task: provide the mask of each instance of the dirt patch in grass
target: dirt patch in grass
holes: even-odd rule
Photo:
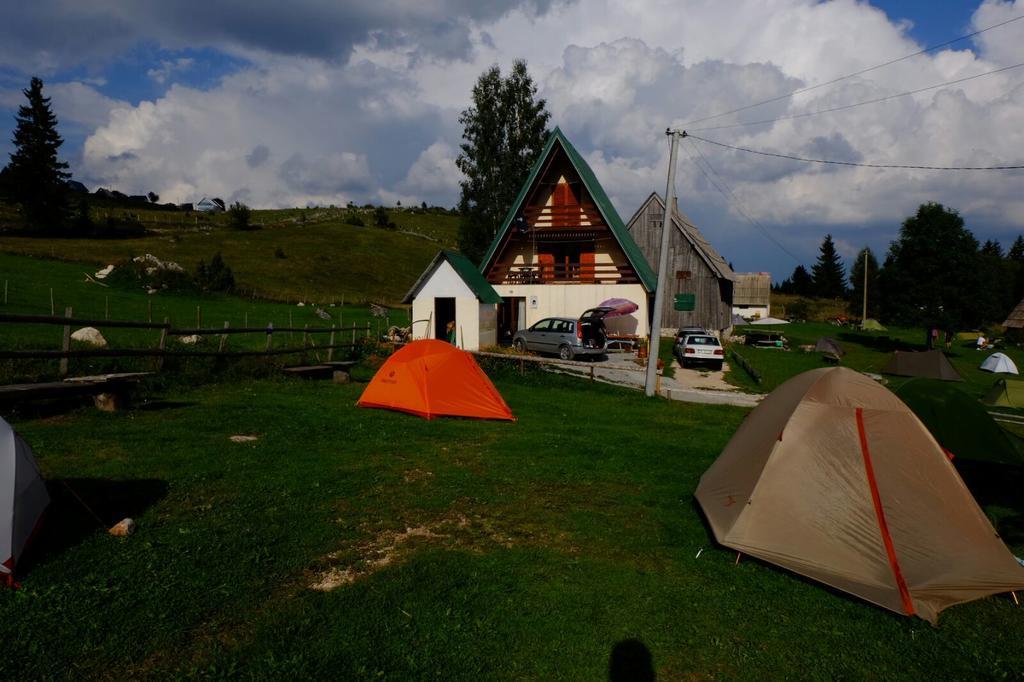
[[[559,549],[573,554],[579,549],[571,543],[568,532],[553,530],[539,523],[525,526],[512,519],[503,519],[500,514],[491,517],[475,512],[465,513],[453,508],[432,522],[406,526],[401,532],[389,529],[377,532],[372,538],[328,554],[321,560],[327,567],[314,572],[308,585],[312,589],[326,592],[355,582],[406,559],[418,550],[428,546],[463,549],[475,552],[483,552],[492,547],[541,546]]]

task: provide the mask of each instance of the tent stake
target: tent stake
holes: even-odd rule
[[[1018,597],[1015,591],[1011,591],[1010,593],[1012,596],[1016,606],[1020,607],[1020,602]]]
[[[734,565],[738,565],[740,561],[741,557],[741,553],[739,552],[737,552],[736,558],[734,564]]]

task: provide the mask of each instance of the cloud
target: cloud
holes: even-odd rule
[[[75,175],[112,184],[131,194],[152,190],[175,201],[241,192],[254,207],[377,201],[455,204],[460,177],[453,164],[462,132],[457,120],[478,74],[494,63],[506,70],[515,57],[525,57],[553,116],[594,169],[621,214],[627,218],[650,191],[663,192],[668,159],[667,127],[684,127],[702,137],[752,149],[852,162],[942,165],[984,165],[1022,162],[1024,92],[1014,71],[868,106],[744,127],[726,127],[838,107],[984,72],[1019,60],[1024,21],[977,36],[975,50],[964,43],[821,88],[727,115],[717,115],[920,50],[903,23],[894,23],[879,9],[855,0],[693,1],[681,7],[659,0],[531,3],[454,0],[420,3],[379,0],[329,4],[309,1],[290,5],[287,13],[234,2],[217,3],[200,20],[171,3],[89,3],[60,10],[50,35],[31,30],[36,4],[19,13],[15,27],[0,28],[0,61],[21,68],[28,63],[63,65],[107,59],[143,39],[169,49],[206,47],[246,57],[241,68],[203,91],[171,82],[160,98],[130,106],[75,85],[81,111],[57,113],[94,125]],[[988,237],[1018,233],[1024,217],[1019,174],[892,170],[814,165],[729,150],[691,139],[681,141],[677,180],[680,204],[738,268],[792,270],[793,261],[760,233],[766,228],[790,250],[811,263],[825,232],[831,231],[848,252],[868,242],[878,253],[922,201],[937,200],[960,209],[971,227]],[[1024,13],[1024,4],[985,0],[974,14],[972,26],[980,28]],[[97,40],[83,41],[67,32],[71,21],[83,29],[97,23]]]
[[[159,68],[152,68],[147,71],[147,76],[160,84],[164,84],[176,74],[191,69],[195,64],[195,59],[186,57],[180,57],[172,60],[161,60]]]
[[[30,3],[2,0],[4,21],[0,26],[0,62],[24,73],[46,74],[75,65],[105,63],[134,46],[154,44],[171,51],[185,47],[211,47],[242,56],[274,55],[322,59],[344,63],[355,45],[372,39],[387,45],[411,45],[426,54],[448,58],[464,58],[472,46],[469,38],[472,22],[491,22],[516,9],[532,17],[548,12],[553,0],[436,0],[428,3],[411,0],[295,0],[284,6],[274,3],[255,3],[244,0],[222,0],[195,5],[153,0],[139,0],[129,3],[104,0],[73,4],[60,0],[35,0]],[[161,82],[160,67],[150,76]]]
[[[256,168],[263,164],[270,156],[269,148],[266,145],[260,144],[254,147],[246,157],[246,163],[250,169]]]

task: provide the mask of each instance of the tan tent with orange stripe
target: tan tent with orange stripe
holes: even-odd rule
[[[937,442],[905,404],[880,384],[848,368],[815,369],[792,378],[769,395],[747,418],[715,462],[703,476],[695,493],[719,543],[850,593],[901,614],[917,615],[934,623],[943,608],[993,594],[1024,589],[1024,569],[1004,545]]]

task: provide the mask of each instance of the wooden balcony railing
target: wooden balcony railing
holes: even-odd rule
[[[487,279],[490,284],[537,284],[556,283],[560,284],[571,283],[585,284],[598,282],[635,283],[640,282],[634,271],[628,265],[581,263],[536,264],[529,266],[513,265],[497,263],[490,269]]]

